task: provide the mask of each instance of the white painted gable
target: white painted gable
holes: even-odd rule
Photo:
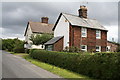
[[[29,44],[31,41],[29,39],[31,35],[32,34],[33,34],[29,23],[27,30],[25,37],[25,42],[26,40]]]
[[[66,46],[70,47],[69,46],[69,22],[65,19],[66,18],[62,15],[60,19],[59,20],[58,24],[57,24],[55,29],[54,32],[54,37],[60,36],[64,36],[64,37],[63,46],[64,44],[63,48],[65,49]]]

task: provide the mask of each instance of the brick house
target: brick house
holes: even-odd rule
[[[53,34],[52,27],[53,29],[53,24],[49,24],[48,21],[49,18],[47,17],[42,17],[41,20],[41,22],[35,22],[29,21],[26,28],[24,35],[25,37],[25,41],[24,48],[31,49],[35,48],[38,49],[44,49],[44,46],[42,45],[36,45],[32,44],[32,41],[30,39],[31,35],[35,35],[34,36],[38,34],[40,35],[44,33]]]
[[[119,44],[114,42],[108,41],[107,42],[107,52],[117,52],[117,50],[119,46]]]
[[[95,50],[98,52],[104,52],[106,51],[107,43],[107,29],[104,28],[97,20],[88,18],[87,15],[87,10],[86,6],[80,6],[80,9],[78,11],[79,15],[77,15],[79,16],[65,13],[60,13],[60,14],[53,28],[54,33],[54,37],[50,42],[49,40],[46,44],[45,42],[46,47],[48,47],[47,51],[48,50],[61,51],[65,49],[65,47],[70,47],[72,46],[77,47],[84,51],[88,51]],[[56,39],[56,37],[61,37],[58,39]],[[54,41],[54,43],[51,43],[51,41]],[[58,46],[55,46],[56,45]]]

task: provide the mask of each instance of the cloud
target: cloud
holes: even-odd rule
[[[62,12],[68,13],[76,15],[78,15],[78,10],[80,6],[83,3],[77,2],[3,2],[2,7],[2,27],[4,29],[3,36],[7,37],[12,36],[10,37],[15,37],[15,34],[19,34],[19,37],[23,38],[23,35],[28,21],[34,21],[39,22],[41,17],[45,16],[49,17],[49,23],[50,23],[54,24],[57,19],[59,14]],[[118,23],[118,9],[117,2],[87,2],[89,3],[85,5],[88,7],[88,18],[91,18],[96,19],[104,26],[106,26],[106,28],[111,29],[108,33],[108,34],[114,31],[110,28],[113,28],[110,26],[117,25]],[[114,35],[117,35],[117,32],[115,31]]]
[[[112,38],[114,38],[114,41],[118,41],[118,25],[113,25],[111,26],[105,26],[108,30],[107,37],[108,35],[107,39],[110,41],[112,41]]]
[[[118,40],[120,44],[120,1],[118,4],[118,14],[119,12],[118,17]]]

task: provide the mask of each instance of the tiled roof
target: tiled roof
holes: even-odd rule
[[[53,33],[52,29],[54,25],[53,24],[49,24],[38,22],[30,22],[32,21],[28,22],[28,24],[24,35],[26,35],[26,30],[27,32],[28,25],[30,25],[30,27],[33,33]]]
[[[53,44],[63,37],[64,36],[57,36],[59,37],[55,37],[50,40],[49,41],[45,43],[45,45],[49,44]]]
[[[61,15],[62,15],[67,19],[70,24],[71,22],[71,25],[83,27],[90,28],[98,29],[102,30],[106,30],[107,32],[107,29],[100,24],[97,20],[93,19],[85,18],[81,18],[78,16],[66,13],[61,13],[58,19],[59,20]],[[54,30],[56,26],[57,23],[56,23],[53,29]],[[57,20],[57,22],[58,22],[58,21]]]
[[[41,33],[53,33],[52,28],[53,28],[53,24],[49,24],[38,22],[29,22],[32,32]]]

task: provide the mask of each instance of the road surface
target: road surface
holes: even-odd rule
[[[10,54],[10,53],[3,51],[2,52],[2,78],[60,78],[60,77],[54,74],[52,74],[52,73],[45,70],[32,64],[24,59],[18,56]]]

